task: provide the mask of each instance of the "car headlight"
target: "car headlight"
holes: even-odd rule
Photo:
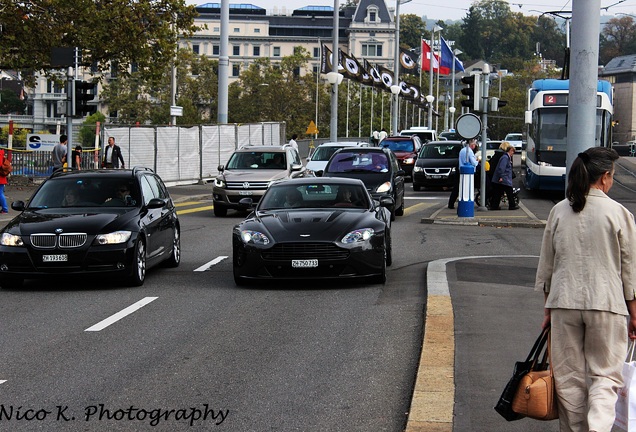
[[[341,242],[345,244],[352,244],[352,243],[368,241],[374,234],[374,230],[371,228],[365,228],[361,229],[358,229],[350,232],[344,236]]]
[[[0,244],[4,246],[23,246],[24,244],[22,240],[21,236],[11,234],[7,233],[3,233],[0,239]]]
[[[457,167],[452,167],[451,172],[451,173],[455,173],[457,171]]]
[[[418,166],[414,166],[414,167],[413,171],[416,172],[422,172],[423,170],[423,168]]]
[[[124,243],[128,241],[131,237],[132,233],[131,231],[118,231],[110,233],[97,235],[95,241],[98,245],[119,244]]]
[[[214,186],[221,188],[224,188],[225,186],[225,182],[222,178],[218,177],[214,179]]]
[[[246,244],[266,245],[270,243],[269,239],[266,235],[262,233],[257,231],[247,230],[240,230],[240,236],[241,240]]]
[[[386,182],[382,184],[376,189],[377,194],[378,193],[382,193],[387,192],[391,190],[391,184],[390,182]]]
[[[415,160],[415,159],[411,157],[412,158],[406,158],[403,163],[408,165],[413,164],[414,164]]]

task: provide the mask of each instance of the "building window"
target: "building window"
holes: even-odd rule
[[[314,65],[312,68],[312,70],[314,74],[318,74],[320,72],[319,70],[319,66]]]
[[[370,23],[376,23],[381,21],[378,18],[378,8],[374,6],[367,8],[367,14],[366,21]]]
[[[240,46],[233,46],[233,55],[235,56],[239,56],[240,54]]]
[[[257,57],[260,56],[260,46],[254,46],[253,49],[253,56]]]
[[[139,72],[138,71],[138,63],[136,62],[132,62],[131,65],[131,73]]]
[[[364,57],[382,57],[382,45],[377,43],[369,43],[367,44],[363,43],[362,46],[362,51],[361,55]]]
[[[376,20],[376,12],[374,11],[370,11],[369,14],[369,21],[371,22],[375,22]]]
[[[235,33],[240,33],[240,28],[234,28],[233,31]]]
[[[220,50],[219,45],[213,45],[212,50],[212,54],[218,56],[220,52]]]
[[[238,65],[233,65],[232,68],[232,77],[238,77],[240,74],[240,66]]]
[[[261,28],[260,30],[260,28],[255,28],[254,31],[254,33],[260,33]]]
[[[220,32],[220,27],[214,27],[213,30],[213,32],[217,33]]]
[[[320,56],[320,48],[318,47],[314,47],[313,50],[313,57],[315,58],[319,58]]]
[[[280,57],[281,55],[281,51],[280,47],[273,47],[273,56],[276,57]]]
[[[199,46],[198,44],[194,44],[193,46],[192,44],[192,49],[193,53],[198,55],[199,53]]]

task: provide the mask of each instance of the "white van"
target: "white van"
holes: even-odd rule
[[[414,127],[401,131],[400,135],[404,136],[417,135],[420,139],[423,144],[430,141],[437,141],[437,134],[435,130],[430,129],[426,127]]]

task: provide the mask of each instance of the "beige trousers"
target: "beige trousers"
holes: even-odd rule
[[[622,386],[622,369],[627,349],[627,325],[625,316],[603,311],[586,311],[562,309],[551,309],[551,354],[558,401],[560,432],[610,432],[615,418],[616,390]]]

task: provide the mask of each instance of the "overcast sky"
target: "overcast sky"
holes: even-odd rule
[[[459,20],[464,18],[473,0],[412,0],[407,3],[400,3],[400,14],[415,14],[419,16],[425,16],[429,19]],[[334,6],[334,2],[327,0],[287,0],[283,2],[279,0],[230,0],[230,4],[252,4],[266,9],[269,15],[276,11],[281,14],[284,7],[288,15],[295,9],[307,6]],[[572,0],[553,0],[509,1],[511,11],[521,12],[527,15],[538,15],[542,12],[563,10],[571,12]],[[614,15],[618,13],[624,13],[636,15],[636,0],[601,0],[601,7],[608,10],[602,10],[602,15]],[[188,0],[189,4],[201,5],[207,3],[220,3],[220,0]],[[388,7],[395,8],[395,0],[387,0]],[[341,5],[345,0],[340,0]]]

